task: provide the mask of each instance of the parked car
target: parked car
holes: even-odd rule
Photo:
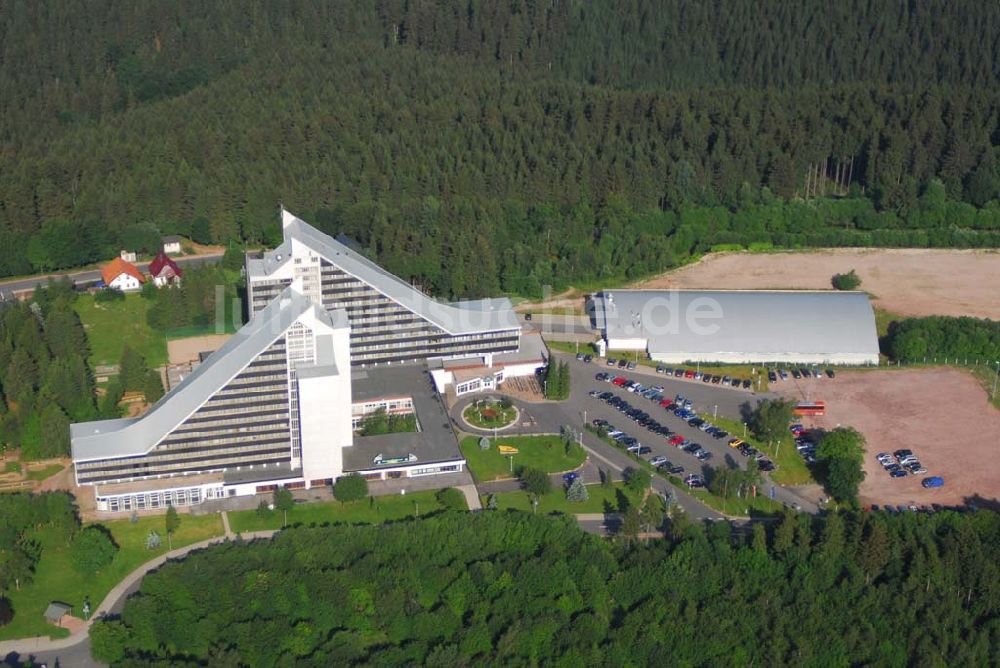
[[[674,370],[674,377],[683,377],[684,375],[684,370],[680,368],[678,368]]]
[[[719,384],[722,379],[719,375],[713,375],[711,379],[711,383],[714,384]]]
[[[633,361],[628,361],[626,367],[630,370],[632,370],[636,369],[636,363]]]
[[[652,450],[650,447],[644,446],[640,446],[634,453],[640,456],[651,454]]]
[[[824,371],[828,377],[832,379],[835,378],[835,372],[832,368],[828,368]]]
[[[684,377],[688,379],[693,379],[695,375],[695,371],[689,369],[684,372]]]
[[[702,378],[702,382],[706,383],[710,383],[712,380],[712,375],[708,374],[703,374]]]
[[[894,478],[900,478],[905,477],[908,475],[906,471],[901,469],[890,471],[889,475]]]
[[[788,378],[788,371],[784,369],[780,369],[779,371],[779,375],[782,380],[787,380]]]
[[[586,354],[579,352],[577,353],[576,354],[576,360],[580,361],[584,361],[583,360]]]
[[[658,467],[667,463],[668,461],[666,457],[662,456],[654,456],[649,460],[649,464],[655,467]]]
[[[768,378],[770,382],[777,382],[778,380],[778,376],[775,371],[769,371],[768,374]]]
[[[704,479],[699,475],[695,474],[691,474],[684,478],[684,483],[690,488],[702,488],[705,486]]]
[[[606,362],[607,366],[612,366],[610,367],[616,366],[617,362],[616,358],[610,357],[608,357]]]
[[[734,448],[738,448],[739,446],[744,444],[743,440],[739,438],[732,438],[728,443],[730,447]]]
[[[791,373],[794,379],[799,379],[803,376],[802,375],[798,370],[794,369],[791,372]]]
[[[721,384],[726,386],[730,385],[731,377],[727,375],[724,375],[722,379]]]
[[[943,477],[939,476],[929,476],[921,481],[922,486],[925,488],[932,488],[941,487],[944,485],[944,481]]]
[[[578,478],[579,478],[579,474],[576,472],[567,472],[562,477],[565,484],[568,485],[570,484]]]
[[[752,386],[752,382],[748,379],[744,379],[743,381],[743,385],[742,385],[744,389],[750,389]]]
[[[589,363],[593,362],[593,355],[587,353],[584,357],[584,362]]]
[[[776,468],[774,463],[768,459],[758,459],[758,467],[760,471],[767,472],[773,471]]]
[[[661,374],[665,372],[665,367],[662,365],[658,365],[656,368],[656,373]]]

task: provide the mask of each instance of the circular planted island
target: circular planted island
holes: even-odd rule
[[[507,397],[496,398],[491,397],[475,400],[465,408],[462,415],[463,419],[468,425],[481,429],[503,429],[514,425],[518,420],[519,414],[518,410]]]

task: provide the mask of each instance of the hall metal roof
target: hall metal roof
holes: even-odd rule
[[[700,354],[745,352],[749,353],[862,354],[878,356],[879,350],[874,313],[868,295],[862,292],[809,291],[669,290],[606,290],[594,296],[595,324],[608,341],[646,339],[648,352],[688,352]]]

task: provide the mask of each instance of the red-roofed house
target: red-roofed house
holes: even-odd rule
[[[106,287],[119,289],[124,292],[140,290],[146,279],[135,265],[119,257],[111,261],[101,269],[102,278]]]
[[[152,261],[149,266],[149,271],[154,283],[158,287],[162,287],[180,281],[182,271],[174,260],[167,256],[165,252],[161,250]]]

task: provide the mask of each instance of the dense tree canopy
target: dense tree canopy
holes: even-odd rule
[[[930,515],[833,514],[822,520],[790,513],[768,532],[758,524],[747,538],[733,539],[726,522],[707,529],[692,524],[670,540],[620,547],[584,533],[568,518],[555,519],[514,512],[453,513],[381,526],[339,526],[288,529],[271,541],[225,543],[168,564],[145,578],[138,594],[127,601],[121,620],[99,621],[93,632],[96,657],[133,666],[158,665],[455,665],[901,665],[912,664],[987,665],[999,641],[1000,575],[994,556],[1000,548],[1000,522],[995,512],[949,513]],[[656,523],[662,508],[643,521]]]
[[[796,3],[630,0],[626,3],[523,2],[416,3],[400,0],[371,3],[259,2],[85,3],[52,0],[0,9],[0,276],[68,266],[112,256],[121,247],[148,251],[162,233],[186,233],[199,242],[276,242],[278,201],[331,231],[351,234],[392,271],[444,295],[480,295],[500,290],[535,296],[543,285],[629,278],[660,270],[716,243],[797,245],[1000,246],[998,140],[1000,8],[980,1]]]
[[[974,361],[991,365],[1000,362],[1000,321],[967,317],[937,317],[909,318],[891,323],[884,347],[892,359],[908,362],[939,361],[949,358],[953,361]]]
[[[76,294],[64,284],[53,284],[36,291],[32,305],[22,302],[6,303],[0,311],[0,448],[9,446],[20,447],[26,458],[43,458],[69,455],[69,422],[91,420],[97,416],[94,394],[94,381],[86,360],[89,351],[83,326],[72,306]]]

